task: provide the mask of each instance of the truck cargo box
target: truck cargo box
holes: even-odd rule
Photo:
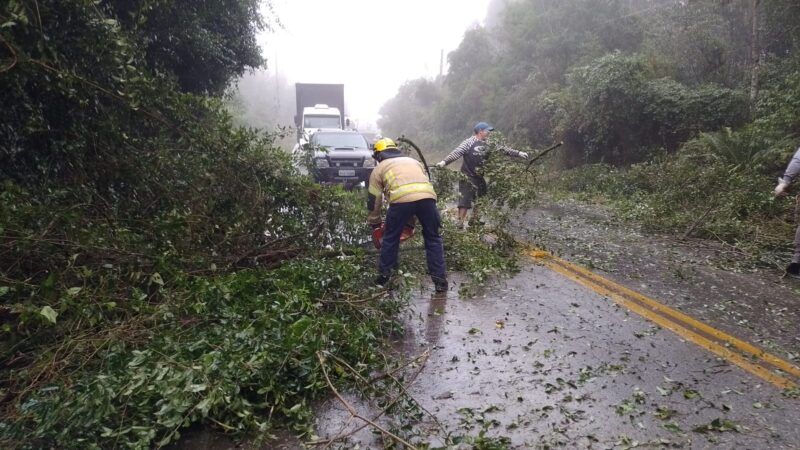
[[[330,107],[338,109],[344,119],[345,115],[344,102],[344,84],[324,84],[302,83],[296,83],[296,106],[295,125],[300,129],[303,109],[307,107],[313,107],[319,104],[324,104]]]

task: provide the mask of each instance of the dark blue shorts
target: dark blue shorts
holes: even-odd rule
[[[472,208],[474,201],[479,197],[486,195],[487,191],[487,185],[486,180],[482,177],[468,177],[468,179],[459,181],[459,185],[460,197],[458,203],[458,207],[468,209]]]

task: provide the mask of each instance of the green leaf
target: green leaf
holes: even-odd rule
[[[707,433],[712,431],[719,432],[726,432],[730,431],[739,432],[741,428],[737,424],[729,420],[717,418],[707,424],[701,425],[694,428],[691,430],[700,433]]]
[[[50,273],[47,278],[46,278],[42,284],[42,288],[45,290],[49,290],[53,288],[55,284],[55,281],[56,277],[55,273]]]
[[[300,335],[312,324],[313,320],[308,316],[304,316],[293,323],[290,327],[294,335]]]
[[[10,291],[10,287],[6,286],[0,286],[0,297],[4,296],[6,294]]]
[[[41,309],[40,314],[43,316],[50,322],[55,325],[58,314],[58,313],[49,306],[45,306]]]
[[[67,294],[71,297],[73,297],[80,293],[82,289],[82,287],[72,287],[67,290]]]
[[[659,419],[663,420],[667,420],[673,417],[677,412],[674,410],[667,407],[662,406],[658,406],[655,414]]]
[[[137,350],[133,351],[134,358],[128,363],[128,367],[135,367],[140,365],[149,358],[150,354],[149,352],[145,352]]]
[[[687,399],[692,399],[700,396],[699,392],[696,391],[691,389],[686,389],[683,394],[684,398]]]
[[[202,412],[203,418],[207,416],[211,406],[211,399],[212,398],[208,397],[200,401],[196,406],[196,408]]]
[[[164,286],[164,282],[161,276],[158,272],[156,272],[151,275],[150,280],[151,282],[160,286]]]

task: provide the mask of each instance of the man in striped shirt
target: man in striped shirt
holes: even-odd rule
[[[778,179],[778,184],[774,190],[774,195],[777,197],[787,196],[786,190],[789,186],[800,174],[800,148],[798,148],[786,168],[783,176]],[[800,225],[796,230],[794,241],[794,252],[790,263],[786,268],[786,275],[795,278],[800,278]]]
[[[468,211],[472,207],[475,199],[486,194],[487,185],[482,173],[482,166],[486,161],[488,148],[486,143],[489,133],[495,129],[485,122],[478,122],[473,129],[474,135],[465,140],[440,162],[435,166],[441,168],[463,157],[461,171],[468,179],[459,181],[460,198],[458,204],[458,215],[459,227],[463,228]],[[527,153],[508,148],[500,148],[502,152],[509,156],[524,158],[528,157]],[[473,211],[474,220],[478,211]]]

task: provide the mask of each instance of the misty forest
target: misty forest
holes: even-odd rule
[[[294,89],[285,78],[247,73],[269,65],[256,36],[284,25],[268,0],[3,0],[0,11],[0,448],[193,448],[184,440],[205,431],[269,448],[276,436],[288,436],[305,445],[351,448],[346,436],[322,435],[315,425],[320,401],[349,393],[366,399],[383,417],[357,422],[381,437],[384,448],[530,448],[504,436],[516,428],[461,411],[461,426],[436,436],[419,424],[430,414],[408,390],[421,360],[392,346],[407,330],[408,305],[428,284],[421,236],[406,245],[392,290],[374,284],[377,256],[366,220],[366,190],[313,182],[292,154]],[[492,0],[484,24],[466,30],[458,47],[445,56],[448,69],[438,77],[407,80],[382,107],[377,125],[384,137],[411,139],[431,167],[471,134],[474,123],[487,120],[495,127],[489,148],[512,147],[534,157],[558,141],[564,145],[530,164],[491,153],[485,167],[490,190],[478,203],[484,221],[460,231],[452,215],[462,177],[453,167],[431,171],[440,206],[448,272],[455,274],[450,303],[470,302],[526,268],[525,246],[555,247],[544,235],[520,232],[526,212],[560,200],[596,206],[637,231],[715,244],[737,263],[719,270],[763,273],[777,280],[791,259],[796,222],[794,201],[773,197],[773,189],[800,142],[800,2],[791,0]],[[747,432],[723,420],[692,431],[685,426],[674,442],[714,445],[711,434],[743,439]],[[585,444],[576,445],[566,430],[544,446],[630,448],[633,441],[584,433]],[[776,338],[769,350],[798,364],[797,323],[788,318],[786,343]],[[788,401],[796,419],[798,388],[791,383],[775,395]],[[797,285],[785,287],[797,311]],[[461,334],[477,338],[490,331],[472,328]],[[644,408],[635,396],[618,404]],[[571,381],[560,381],[547,388],[561,392]],[[581,368],[579,387],[590,381]]]

